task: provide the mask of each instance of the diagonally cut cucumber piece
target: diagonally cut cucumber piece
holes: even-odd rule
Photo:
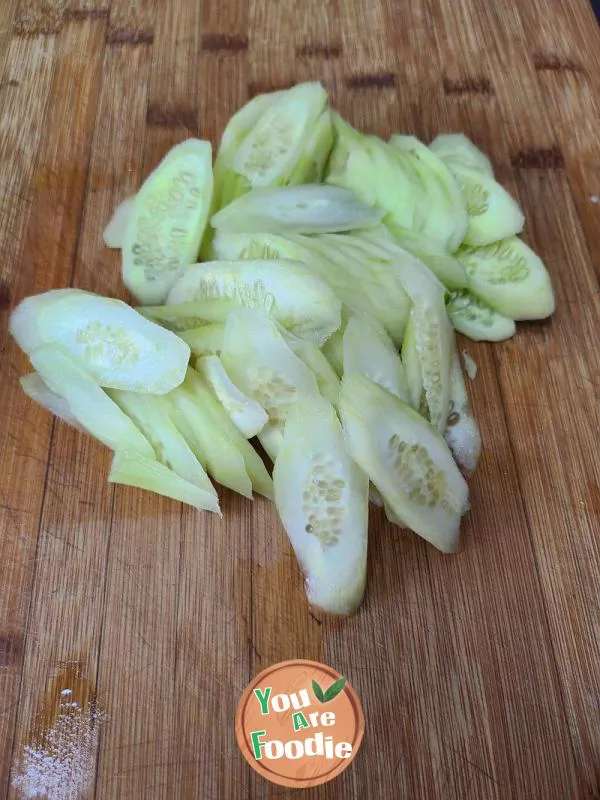
[[[144,183],[135,197],[123,238],[122,259],[123,281],[130,291],[141,303],[149,305],[163,303],[170,289],[186,266],[196,261],[211,205],[213,186],[211,143],[190,138],[173,148]]]
[[[300,160],[290,174],[286,183],[291,186],[303,184],[319,183],[323,180],[325,171],[334,142],[334,134],[331,113],[329,109],[325,109],[316,122],[312,132],[306,140],[305,157]]]
[[[353,315],[346,325],[343,337],[343,372],[345,376],[355,373],[363,374],[382,386],[405,402],[409,403],[409,389],[403,366],[398,351],[384,329],[373,319],[365,315]]]
[[[309,234],[345,231],[374,226],[381,222],[382,212],[362,204],[352,191],[334,186],[313,184],[299,186],[256,189],[240,197],[212,217],[211,223],[214,228],[235,232],[293,232]]]
[[[467,271],[472,291],[500,313],[515,320],[529,320],[546,318],[552,314],[555,308],[555,301],[550,277],[542,261],[526,244],[515,236],[484,247],[463,246],[457,256]]]
[[[463,376],[458,352],[455,347],[453,357],[451,375],[450,410],[444,437],[453,454],[456,461],[467,475],[472,473],[476,468],[481,452],[481,438],[478,426],[471,409]]]
[[[113,450],[134,450],[151,459],[155,457],[153,448],[145,437],[131,420],[78,364],[73,359],[69,352],[59,346],[43,346],[30,354],[30,360],[35,369],[51,391],[65,399],[72,415],[82,427],[101,442]]]
[[[243,310],[231,314],[227,319],[221,360],[227,372],[244,393],[255,399],[268,414],[269,422],[261,432],[259,439],[271,457],[275,457],[281,440],[286,418],[290,408],[296,402],[302,402],[307,395],[318,394],[317,380],[314,374],[289,346],[271,319],[264,314],[256,311]]]
[[[125,199],[117,206],[110,221],[103,232],[103,238],[107,247],[115,249],[121,249],[123,245],[125,234],[129,221],[133,207],[135,196]]]
[[[221,351],[225,326],[224,323],[211,323],[199,327],[186,330],[178,331],[178,335],[187,343],[190,348],[193,355],[197,357],[201,357],[207,355],[219,355]]]
[[[195,365],[196,369],[202,376],[221,404],[231,420],[242,434],[248,439],[259,434],[267,422],[268,416],[258,402],[244,394],[230,379],[217,355],[207,355],[197,359]]]
[[[411,317],[407,326],[402,347],[401,358],[405,373],[408,391],[408,404],[416,411],[425,416],[427,412],[427,406],[423,388],[423,381],[419,356],[417,349],[413,323]]]
[[[513,337],[516,332],[516,326],[514,321],[496,311],[469,291],[463,290],[459,292],[453,292],[447,305],[447,310],[451,321],[456,331],[475,341],[500,341]]]
[[[319,392],[333,404],[337,404],[339,399],[340,381],[338,376],[321,350],[312,342],[296,337],[280,326],[279,331],[291,350],[306,364],[316,377]]]
[[[343,376],[343,336],[345,327],[343,322],[341,327],[335,332],[331,336],[326,343],[322,346],[321,351],[339,378]]]
[[[480,150],[463,134],[440,134],[429,144],[429,149],[449,165],[463,166],[493,177],[493,169],[490,159]]]
[[[20,380],[21,386],[26,395],[36,402],[40,406],[49,411],[54,415],[68,424],[82,432],[87,432],[85,429],[72,414],[69,403],[65,398],[51,390],[48,386],[36,372],[23,376]]]
[[[89,293],[75,289],[68,288],[52,290],[25,298],[12,312],[9,321],[9,331],[21,349],[28,354],[46,343],[38,328],[38,318],[42,309],[52,306],[59,301],[67,298],[82,297],[88,297]]]
[[[275,503],[284,526],[305,575],[307,598],[312,605],[330,613],[345,615],[353,613],[361,602],[366,584],[368,503],[369,482],[366,476],[347,454],[341,427],[332,405],[323,398],[314,395],[295,406],[289,413],[282,444],[274,466]]]
[[[340,324],[341,303],[331,288],[309,270],[305,265],[298,262],[278,260],[259,260],[231,262],[212,262],[189,267],[168,295],[168,304],[196,303],[198,315],[208,321],[223,322],[231,311],[237,308],[263,309],[281,324],[295,334],[311,340],[320,346]]]
[[[123,302],[84,292],[64,292],[28,298],[22,302],[13,314],[11,329],[20,345],[28,348],[45,344],[59,344],[71,353],[74,360],[102,386],[151,393],[166,393],[179,384],[183,379],[190,355],[189,347],[176,336],[147,320]],[[25,339],[19,333],[28,321],[32,328]]]
[[[194,399],[207,420],[211,421],[214,429],[220,431],[228,442],[232,445],[242,457],[246,471],[251,481],[253,490],[270,499],[274,498],[272,481],[261,458],[244,436],[240,432],[230,419],[220,403],[214,396],[204,380],[194,369],[189,369],[186,381],[186,385],[194,395]]]
[[[474,246],[483,246],[520,233],[524,225],[524,216],[517,203],[505,189],[492,177],[485,173],[451,161],[448,165],[459,185],[468,212],[468,227],[464,240],[466,244]]]
[[[205,494],[203,507],[218,513],[219,507],[217,494],[204,469],[172,421],[168,402],[165,397],[143,395],[139,393],[119,390],[108,390],[108,394],[144,435],[153,447],[157,460],[188,482],[194,485]]]
[[[194,484],[187,481],[172,470],[155,459],[143,455],[137,452],[125,450],[116,452],[113,459],[108,479],[111,482],[143,489],[151,491],[190,505],[198,509],[212,511],[220,515],[218,501],[205,491]]]
[[[396,518],[403,521],[414,531],[443,552],[453,552],[458,547],[460,519],[468,506],[468,488],[442,436],[425,420],[393,395],[364,376],[355,373],[343,381],[340,402],[340,410],[349,453],[375,485]]]

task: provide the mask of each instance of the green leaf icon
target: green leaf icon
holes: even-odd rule
[[[334,699],[343,689],[346,683],[346,678],[342,677],[334,682],[326,691],[324,695],[324,702],[328,702]]]
[[[313,691],[316,697],[321,703],[325,703],[325,697],[323,691],[317,681],[313,679],[312,684]]]

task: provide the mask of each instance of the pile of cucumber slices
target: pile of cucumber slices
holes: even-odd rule
[[[121,249],[123,278],[137,306],[71,288],[26,298],[11,315],[11,332],[36,370],[20,381],[27,395],[65,421],[96,437],[115,452],[108,480],[147,489],[219,514],[219,500],[211,479],[251,499],[255,491],[274,501],[305,575],[308,602],[327,612],[349,615],[359,606],[365,589],[369,500],[383,506],[390,523],[411,529],[445,553],[457,549],[460,523],[469,503],[465,478],[477,465],[481,440],[468,400],[453,331],[477,340],[502,340],[515,334],[515,321],[544,318],[554,311],[551,281],[540,259],[518,237],[525,220],[516,202],[494,178],[491,163],[464,135],[442,134],[428,146],[411,136],[393,135],[389,142],[359,133],[329,109],[327,94],[319,83],[302,83],[288,90],[255,97],[229,120],[213,167],[211,143],[190,138],[172,149],[133,197],[122,201],[104,232],[106,245]],[[258,451],[265,451],[273,463],[272,477]]]

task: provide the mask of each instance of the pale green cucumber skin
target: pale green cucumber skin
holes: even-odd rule
[[[305,575],[307,596],[311,605],[329,613],[347,615],[355,612],[363,597],[366,581],[368,526],[368,479],[347,454],[342,429],[332,406],[322,398],[315,396],[291,410],[274,468],[275,503],[285,528]],[[332,503],[332,514],[324,513]]]
[[[458,167],[463,166],[480,172],[490,177],[494,176],[493,166],[489,158],[480,150],[463,134],[440,134],[430,143],[429,148],[451,167],[454,163]]]
[[[189,139],[172,149],[144,183],[135,197],[123,237],[122,250],[122,274],[125,285],[142,305],[154,305],[164,302],[170,289],[187,266],[197,260],[211,205],[213,192],[212,149],[210,143],[193,139]],[[179,228],[174,222],[180,218]],[[175,180],[180,182],[173,186]]]
[[[63,397],[50,389],[49,387],[37,373],[34,372],[20,378],[20,384],[26,395],[40,406],[68,424],[81,432],[87,433],[87,431],[78,421],[71,411],[68,401]]]
[[[511,237],[484,247],[475,248],[464,246],[457,255],[467,271],[472,291],[500,313],[517,321],[543,319],[551,315],[555,309],[555,302],[551,279],[542,261],[526,244],[516,237]]]
[[[496,342],[508,339],[516,334],[516,325],[514,321],[496,311],[479,298],[467,291],[463,291],[454,295],[447,305],[448,314],[455,330],[474,341],[485,341]]]
[[[403,520],[414,531],[443,552],[455,552],[459,543],[460,518],[468,507],[468,488],[454,461],[445,441],[433,427],[396,397],[364,376],[353,375],[343,382],[340,403],[340,410],[348,451],[377,488],[398,524]],[[418,454],[417,468],[421,471],[427,466],[427,484],[422,483],[424,501],[434,491],[444,492],[443,501],[437,499],[424,502],[408,493],[408,488],[414,480],[411,462],[404,460],[414,447]],[[395,454],[400,443],[407,449],[399,461]],[[395,469],[389,462],[391,452],[395,460]]]
[[[475,471],[480,458],[482,445],[480,432],[471,408],[462,371],[458,350],[454,348],[451,375],[450,408],[444,437],[458,465],[465,474],[470,475]]]
[[[219,355],[222,349],[224,332],[225,327],[224,323],[209,323],[200,327],[179,331],[178,334],[188,345],[193,355],[197,357],[201,357],[209,355]]]
[[[112,216],[103,233],[103,239],[106,246],[113,249],[121,249],[123,245],[125,233],[127,228],[133,207],[135,196],[131,196],[122,201],[115,209]]]

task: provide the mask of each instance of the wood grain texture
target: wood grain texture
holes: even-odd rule
[[[9,785],[50,682],[65,661],[79,661],[106,712],[88,795],[100,799],[206,798],[210,800],[291,797],[293,791],[272,786],[251,771],[237,749],[234,732],[235,707],[250,677],[278,660],[297,657],[322,660],[349,677],[363,704],[367,727],[362,749],[349,769],[331,784],[304,792],[307,799],[420,798],[560,800],[600,798],[600,465],[597,454],[600,419],[600,204],[592,200],[600,195],[600,33],[586,0],[482,4],[473,0],[408,2],[217,0],[16,0],[0,6],[0,404],[4,413],[0,446],[0,796],[19,796]],[[550,322],[519,325],[516,339],[496,345],[461,342],[478,364],[478,376],[469,389],[482,432],[485,453],[472,483],[472,509],[465,521],[463,551],[445,558],[415,537],[390,529],[378,509],[371,512],[368,594],[360,611],[352,620],[333,620],[308,612],[299,570],[270,504],[222,493],[223,520],[205,517],[166,499],[105,483],[110,456],[101,446],[57,422],[21,395],[17,379],[28,367],[7,333],[8,313],[23,296],[69,284],[126,299],[117,254],[102,247],[102,231],[115,205],[130,194],[173,144],[195,134],[217,141],[230,115],[253,94],[312,79],[324,81],[336,108],[362,129],[385,135],[397,130],[429,139],[442,130],[463,130],[492,156],[499,176],[526,209],[526,239],[541,253],[554,279],[558,309]]]

